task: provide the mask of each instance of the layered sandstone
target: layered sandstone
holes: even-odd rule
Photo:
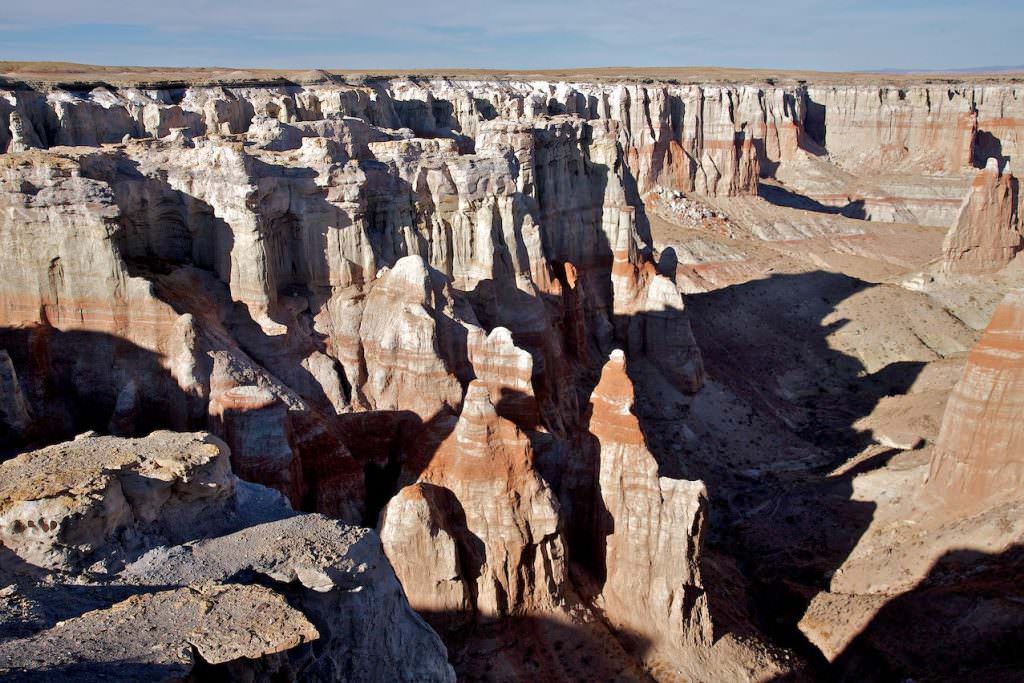
[[[648,362],[671,386],[686,394],[694,394],[700,389],[703,379],[703,368],[700,352],[692,335],[681,292],[671,277],[656,272],[655,264],[648,262],[637,267],[624,261],[617,271],[613,271],[613,285],[618,288],[615,311],[618,324],[625,329],[623,333],[631,360]]]
[[[998,159],[990,158],[984,170],[978,172],[962,204],[955,224],[951,227],[943,245],[943,270],[955,273],[983,273],[996,271],[1010,263],[1024,247],[1024,230],[1021,223],[1021,198],[1018,180],[1011,173],[1009,167],[1001,168]]]
[[[535,468],[535,455],[528,436],[511,421],[498,415],[486,385],[476,380],[469,385],[458,420],[451,434],[440,444],[417,482],[399,492],[383,514],[380,533],[387,553],[415,605],[431,610],[473,609],[484,617],[492,617],[550,609],[565,601],[567,575],[566,556],[556,499]]]
[[[937,171],[954,171],[971,164],[975,130],[979,123],[975,102],[980,94],[973,87],[922,86],[905,87],[809,86],[808,98],[811,103],[811,131],[818,135],[832,158],[851,170],[882,166],[910,168]],[[1008,86],[1002,93],[990,93],[1006,102],[1014,99],[1014,89]]]
[[[996,311],[978,343],[971,350],[963,374],[947,403],[923,495],[934,514],[946,516],[979,511],[1009,500],[1020,500],[1020,489],[1024,475],[1024,430],[1019,419],[1024,407],[1024,293],[1018,290],[1007,295]]]
[[[425,419],[444,408],[457,408],[463,396],[458,374],[465,378],[465,368],[457,365],[467,360],[466,336],[467,331],[443,280],[419,256],[409,256],[398,260],[393,268],[383,273],[368,294],[356,341],[360,348],[356,355],[364,364],[354,374],[357,389],[371,407],[381,410],[411,409]],[[462,315],[473,319],[472,311],[462,311]]]
[[[591,399],[590,430],[599,446],[597,483],[600,507],[596,522],[598,547],[604,547],[604,579],[598,602],[609,620],[627,632],[647,637],[653,645],[683,659],[687,648],[711,644],[711,620],[701,579],[699,559],[708,496],[703,483],[659,476],[658,463],[648,449],[635,412],[634,387],[627,374],[624,352],[615,349],[605,365]]]
[[[197,465],[190,445],[171,466],[142,457],[123,462],[121,441],[52,447],[86,475],[81,490],[61,486],[43,500],[13,485],[4,545],[24,564],[68,571],[101,570],[134,587],[236,584],[246,576],[275,586],[321,635],[316,643],[225,665],[235,675],[289,680],[299,674],[406,680],[451,678],[439,641],[409,610],[401,593],[457,646],[480,628],[549,634],[564,626],[608,630],[580,656],[584,662],[617,638],[659,678],[763,678],[785,667],[731,636],[714,641],[701,552],[708,493],[678,473],[700,473],[729,515],[734,477],[775,478],[775,469],[731,464],[770,451],[779,472],[797,471],[813,458],[804,433],[790,450],[759,442],[732,453],[743,432],[764,427],[722,390],[735,333],[713,348],[721,375],[707,380],[680,286],[697,291],[764,273],[766,291],[780,282],[771,272],[801,259],[834,275],[843,298],[868,281],[841,279],[833,266],[885,262],[882,281],[918,258],[913,245],[879,255],[863,218],[948,225],[980,158],[1014,156],[1020,123],[1017,86],[807,86],[797,83],[556,82],[510,78],[352,79],[317,77],[300,84],[9,90],[0,98],[0,448],[51,443],[86,429],[138,437],[157,428],[213,431],[217,466],[280,491],[294,507],[378,528],[397,583],[373,535],[322,517],[286,517],[277,499],[258,520],[243,499],[257,489],[228,476],[194,492]],[[957,443],[963,422],[1001,425],[1016,388],[1001,373],[980,374],[978,360],[963,381],[1007,390],[996,408],[981,400],[984,388],[958,389],[933,465],[933,481],[987,495],[1014,466],[1004,461],[1006,435]],[[751,402],[795,432],[787,411],[806,399],[808,417],[828,413],[838,391],[863,377],[832,346],[845,322],[832,315],[834,292],[813,282],[780,318],[788,336],[789,312],[817,312],[804,357],[828,362],[829,381],[815,384],[807,367],[785,368]],[[980,173],[946,249],[952,268],[1003,267],[1020,246],[1010,175]],[[683,259],[718,261],[681,278],[665,249],[655,261],[653,196],[712,211],[680,249]],[[850,343],[875,383],[909,370],[895,348],[871,349]],[[915,326],[913,362],[949,355],[958,347]],[[800,345],[768,346],[750,330],[767,372]],[[741,283],[727,312],[745,325]],[[218,530],[189,516],[197,512],[237,526]],[[44,477],[62,483],[59,465]],[[529,676],[525,661],[509,669]]]
[[[487,383],[499,412],[526,425],[540,424],[564,440],[579,422],[578,396],[559,389],[607,349],[616,326],[638,313],[633,289],[605,287],[614,262],[632,269],[649,249],[639,231],[634,179],[624,167],[617,121],[566,117],[482,122],[473,154],[458,142],[385,127],[406,123],[433,135],[441,124],[403,119],[383,99],[365,99],[367,89],[326,89],[315,94],[293,89],[191,92],[178,106],[202,106],[205,119],[166,136],[112,147],[9,155],[4,241],[12,247],[1,266],[8,283],[39,280],[39,287],[7,292],[4,323],[20,331],[6,342],[22,367],[29,411],[39,408],[38,423],[60,424],[65,434],[88,427],[135,435],[151,427],[210,428],[231,441],[239,473],[282,490],[294,504],[313,506],[354,521],[369,513],[357,463],[332,424],[333,415],[353,411],[411,411],[424,421],[459,410],[465,385],[476,377]],[[683,306],[664,286],[645,308],[674,350],[662,356],[640,336],[635,353],[661,357],[685,392],[699,387],[699,354],[689,340],[688,321],[668,311]],[[115,371],[101,376],[89,366],[61,360],[72,355],[118,358]],[[16,258],[23,240],[33,240],[33,259]],[[557,278],[569,268],[575,273],[573,287]],[[69,226],[65,234],[47,230],[57,220]],[[100,270],[84,253],[104,254]],[[220,136],[244,132],[250,144]],[[112,107],[108,94],[92,94]]]

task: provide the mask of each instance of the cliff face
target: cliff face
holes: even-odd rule
[[[994,120],[988,108],[982,113],[977,105],[987,99],[999,99],[1000,103],[990,102],[996,107],[1017,105],[1014,90],[985,92],[971,87],[914,86],[907,88],[883,87],[811,87],[807,91],[810,107],[808,126],[812,133],[829,152],[830,157],[844,168],[854,171],[867,169],[947,171],[957,171],[972,164],[976,130],[990,126]]]
[[[310,136],[337,135],[358,148],[384,140],[377,130],[409,128],[419,137],[450,139],[452,148],[466,153],[512,121],[527,121],[541,116],[568,115],[609,128],[622,153],[630,187],[641,195],[660,187],[715,196],[756,195],[758,177],[774,176],[779,167],[825,150],[836,168],[825,185],[808,184],[812,196],[828,204],[859,199],[881,220],[904,220],[915,216],[938,220],[955,212],[958,197],[948,198],[905,178],[887,191],[880,185],[848,185],[841,175],[961,173],[991,157],[1010,158],[1017,153],[1024,117],[1019,89],[1015,85],[789,86],[637,84],[498,80],[393,79],[357,85],[330,84],[256,87],[197,87],[159,90],[96,88],[88,93],[7,91],[0,100],[0,150],[120,142],[124,137],[165,136],[177,128],[194,135],[258,132],[265,137],[284,131],[270,146],[282,149]],[[352,117],[355,121],[324,123],[334,117]]]
[[[717,195],[753,194],[761,161],[775,162],[791,153],[802,117],[803,92],[776,88],[696,86],[667,86],[499,81],[454,82],[441,79],[423,82],[399,80],[369,85],[247,88],[195,87],[186,90],[96,89],[82,96],[66,93],[6,92],[0,102],[0,151],[66,145],[94,145],[120,142],[124,137],[165,136],[177,127],[193,134],[237,134],[249,131],[253,117],[268,117],[307,132],[325,125],[306,125],[336,116],[351,116],[381,128],[409,128],[422,137],[447,136],[468,152],[493,120],[527,120],[542,116],[563,114],[611,123],[637,190],[643,193],[659,185]]]

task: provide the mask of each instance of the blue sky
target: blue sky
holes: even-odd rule
[[[234,3],[214,0],[51,0],[44,2],[5,0],[0,17],[0,59],[73,61],[95,64],[360,69],[450,67],[501,68],[564,68],[594,66],[712,66],[821,69],[825,70],[962,68],[1024,64],[1024,0],[888,0],[777,0],[750,1],[714,0],[671,2],[664,0],[517,0],[467,2],[391,0],[376,3],[345,0],[252,0]]]

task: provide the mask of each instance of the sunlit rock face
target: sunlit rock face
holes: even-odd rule
[[[1004,102],[1012,102],[1014,96],[1011,88],[986,93],[980,88],[948,88],[941,86],[914,86],[907,88],[868,86],[809,86],[809,99],[821,114],[812,114],[817,130],[824,131],[826,138],[823,142],[832,158],[851,170],[873,166],[886,166],[895,169],[906,168],[936,171],[952,171],[971,165],[975,131],[979,125],[988,125],[988,116],[978,114],[975,103],[980,99],[999,98]]]
[[[947,235],[943,247],[943,268],[948,272],[977,274],[997,271],[1011,262],[1024,247],[1024,234],[1021,222],[1021,199],[1019,181],[1006,167],[1001,170],[997,159],[991,158],[984,169],[978,172],[962,205],[956,221]]]
[[[1017,290],[1007,295],[997,309],[978,343],[971,350],[963,373],[947,403],[924,491],[924,498],[935,514],[952,515],[980,511],[1004,501],[1021,499],[1021,485],[1024,480],[1024,429],[1019,418],[1024,408],[1024,291]]]
[[[700,547],[708,497],[703,483],[659,477],[657,462],[647,446],[634,410],[634,386],[627,375],[624,352],[615,349],[605,365],[591,399],[590,431],[599,445],[598,483],[600,510],[595,524],[598,534],[597,543],[604,546],[604,583],[598,600],[608,618],[621,627],[647,637],[669,651],[684,652],[687,645],[710,645],[711,620],[700,574]]]

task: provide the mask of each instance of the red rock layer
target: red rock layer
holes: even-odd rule
[[[437,449],[417,483],[400,491],[385,510],[380,531],[385,550],[414,605],[451,610],[465,604],[487,617],[549,609],[563,602],[566,578],[566,558],[560,530],[558,508],[551,491],[534,469],[534,454],[528,438],[513,422],[498,416],[486,385],[478,381],[470,383],[456,427]]]
[[[966,367],[947,404],[924,491],[924,499],[937,514],[957,515],[987,508],[1005,500],[1024,500],[1024,289],[1010,293],[997,308],[989,325],[969,355]]]
[[[996,271],[1007,265],[1024,247],[1024,231],[1021,224],[1021,201],[1018,180],[1006,169],[1000,172],[997,159],[989,159],[986,168],[977,174],[968,193],[963,202],[956,223],[947,234],[943,247],[943,269],[948,272],[967,273],[983,273]]]
[[[650,639],[654,655],[684,666],[693,645],[710,645],[711,620],[700,574],[699,554],[707,501],[704,483],[659,477],[657,461],[648,449],[634,410],[634,388],[626,372],[625,355],[616,349],[603,368],[601,378],[591,398],[592,412],[590,430],[599,443],[598,487],[603,511],[597,518],[598,547],[604,546],[604,580],[598,602],[609,621],[621,629]]]

